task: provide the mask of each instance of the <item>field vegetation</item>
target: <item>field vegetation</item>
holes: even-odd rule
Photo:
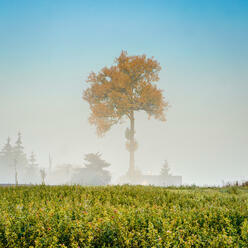
[[[218,188],[203,188],[193,187],[167,188],[147,186],[105,186],[93,187],[71,186],[46,186],[34,186],[4,187],[0,188],[0,247],[6,248],[27,247],[71,247],[75,248],[84,247],[248,247],[248,186],[241,187],[237,186]]]

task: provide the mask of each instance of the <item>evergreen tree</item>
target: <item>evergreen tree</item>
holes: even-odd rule
[[[101,154],[97,153],[93,154],[95,153],[89,153],[91,154],[86,154],[85,157],[85,161],[87,161],[87,163],[85,163],[85,167],[88,169],[99,170],[101,170],[105,168],[110,166],[110,164],[105,161],[106,160],[101,159]]]
[[[34,152],[32,152],[30,156],[29,163],[30,166],[33,167],[37,167],[38,165],[36,162],[36,160]]]
[[[18,138],[16,142],[16,144],[13,150],[14,154],[14,159],[16,159],[17,165],[20,166],[26,166],[28,163],[26,155],[24,152],[24,148],[22,144],[22,137],[20,131],[18,134]]]
[[[6,160],[10,162],[10,161],[12,158],[13,153],[13,149],[10,143],[10,139],[8,136],[7,142],[4,146],[1,152],[0,151],[0,156],[1,160],[5,160],[6,162]]]
[[[166,177],[170,176],[170,169],[168,165],[168,163],[165,159],[164,165],[163,163],[160,174],[161,176]]]
[[[111,177],[110,172],[104,169],[105,168],[110,166],[111,165],[101,158],[101,154],[97,153],[91,153],[85,155],[85,168],[77,169],[73,175],[72,180],[73,183],[84,185],[105,185],[109,183],[110,183]]]
[[[15,167],[13,153],[13,149],[10,143],[10,138],[8,137],[6,144],[5,144],[0,153],[0,182],[11,183],[9,182],[14,182],[14,169]]]
[[[7,142],[2,149],[0,153],[0,181],[10,182],[8,181],[12,179],[10,179],[13,175],[14,162],[13,155],[13,149],[10,143],[10,139],[8,136]]]
[[[32,152],[29,159],[28,164],[25,168],[24,167],[22,171],[23,173],[23,179],[25,183],[32,184],[37,184],[41,182],[40,177],[40,169],[37,162],[36,163],[36,158],[34,152]]]
[[[88,180],[87,184],[92,185],[105,185],[109,183],[111,179],[111,176],[108,170],[103,170],[111,165],[101,158],[101,154],[99,153],[91,153],[85,155],[85,162],[86,160],[85,166],[85,170],[86,174],[93,175],[93,177],[89,180]]]

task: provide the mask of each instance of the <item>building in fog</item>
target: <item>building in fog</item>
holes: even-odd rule
[[[131,184],[144,185],[163,186],[165,187],[170,186],[181,186],[182,184],[182,176],[175,176],[171,175],[169,166],[168,165],[167,161],[165,161],[161,169],[161,171],[159,175],[152,175],[144,174],[140,171],[136,169],[135,169],[134,173],[130,174],[128,174],[128,173],[120,178],[119,183],[122,184]]]
[[[165,187],[170,186],[181,186],[182,184],[182,176],[176,176],[170,175],[166,177],[164,177],[160,175],[150,175],[142,174],[131,180],[127,175],[126,175],[120,178],[119,183],[122,184],[131,184],[144,185],[163,186]]]
[[[142,180],[143,180],[141,184],[144,185],[164,186],[166,187],[169,186],[181,186],[182,184],[182,176],[173,176],[171,175],[167,177],[164,177],[160,175],[143,175]]]

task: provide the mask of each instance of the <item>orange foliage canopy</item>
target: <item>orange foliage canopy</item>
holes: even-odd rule
[[[92,85],[84,91],[83,98],[85,100],[89,103],[91,111],[91,115],[89,119],[90,123],[96,125],[98,135],[102,135],[110,129],[112,125],[117,123],[125,116],[131,119],[135,111],[145,111],[149,117],[153,116],[157,119],[165,121],[164,109],[169,105],[164,99],[161,90],[151,83],[159,81],[158,73],[160,72],[161,68],[158,62],[152,58],[147,58],[146,55],[136,56],[128,56],[127,52],[123,51],[119,57],[115,59],[114,65],[109,68],[105,67],[98,73],[91,72],[86,82]]]

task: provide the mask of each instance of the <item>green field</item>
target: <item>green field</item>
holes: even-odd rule
[[[202,188],[195,187],[165,188],[146,186],[118,186],[96,187],[64,186],[39,186],[23,187],[0,187],[0,247],[73,247],[77,248],[82,247],[230,247],[248,247],[248,187]]]

